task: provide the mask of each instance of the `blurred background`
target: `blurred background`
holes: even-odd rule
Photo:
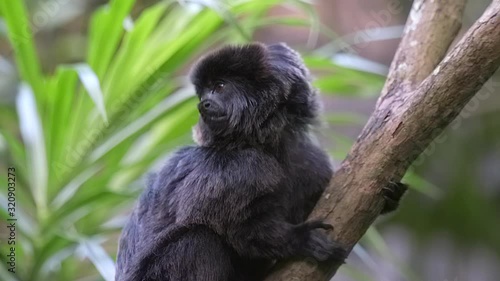
[[[174,148],[191,143],[191,128],[198,119],[193,90],[186,77],[191,65],[201,54],[223,44],[259,41],[266,43],[285,42],[302,53],[325,103],[322,127],[317,130],[323,143],[337,164],[343,159],[370,114],[382,86],[412,3],[404,0],[296,0],[226,1],[204,0],[183,1],[123,0],[106,1],[52,0],[0,0],[0,242],[0,281],[74,280],[83,281],[113,280],[118,236],[134,203],[144,186],[144,174],[159,167]],[[398,212],[381,218],[372,226],[333,280],[427,280],[454,281],[469,280],[494,281],[500,276],[500,120],[500,79],[498,72],[468,105],[457,119],[418,159],[404,178],[411,188]],[[16,273],[9,273],[9,258],[8,199],[9,166],[15,168]],[[482,13],[490,1],[478,0],[468,4],[459,38]]]

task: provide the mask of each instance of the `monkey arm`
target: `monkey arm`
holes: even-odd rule
[[[276,219],[273,215],[266,215],[266,216],[253,219],[228,231],[227,236],[227,241],[236,251],[239,255],[254,258],[281,259],[300,256],[307,257],[312,257],[321,261],[329,259],[338,259],[343,261],[346,256],[346,250],[334,241],[327,238],[326,234],[318,229],[331,229],[332,227],[319,221],[313,221],[295,225],[289,223],[283,220]]]
[[[140,272],[141,261],[146,259],[147,251],[152,251],[159,241],[167,241],[172,237],[177,235],[184,229],[175,225],[175,211],[171,211],[166,205],[167,200],[175,189],[177,182],[182,179],[189,170],[184,167],[188,164],[183,161],[193,148],[191,147],[184,147],[173,153],[160,172],[154,174],[150,174],[147,183],[147,188],[142,194],[120,236],[117,258],[116,279],[122,281],[128,280],[132,273]],[[154,221],[149,218],[156,218]]]

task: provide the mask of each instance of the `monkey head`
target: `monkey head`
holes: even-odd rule
[[[284,132],[297,132],[304,131],[314,120],[317,114],[318,106],[316,91],[311,87],[309,80],[309,74],[299,54],[284,44],[266,45],[257,43],[240,46],[227,46],[203,57],[196,63],[191,72],[190,77],[199,99],[198,109],[200,113],[200,120],[193,130],[195,142],[203,146],[227,146],[233,144],[258,144],[265,145],[279,142]]]

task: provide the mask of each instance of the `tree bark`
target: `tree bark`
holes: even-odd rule
[[[323,219],[335,227],[330,236],[351,249],[363,235],[379,214],[383,206],[382,188],[390,181],[399,182],[411,164],[421,153],[453,120],[499,67],[500,63],[500,0],[493,0],[489,7],[448,54],[444,57],[459,29],[466,0],[444,0],[437,1],[415,0],[401,42],[390,69],[386,83],[372,115],[338,171],[336,171],[329,185],[309,218],[314,219]],[[329,280],[336,272],[340,264],[332,262],[318,263],[311,260],[297,260],[278,264],[266,281],[288,281],[293,280],[322,281]]]

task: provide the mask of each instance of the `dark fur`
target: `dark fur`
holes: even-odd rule
[[[408,189],[408,185],[405,184],[400,182],[389,182],[387,186],[382,189],[382,194],[385,200],[385,203],[383,208],[381,212],[381,214],[385,214],[396,210],[398,207],[401,199]]]
[[[251,44],[244,46],[225,47],[201,59],[193,69],[191,76],[200,100],[202,115],[194,133],[198,146],[185,147],[174,153],[143,194],[122,234],[120,242],[116,280],[123,281],[176,280],[189,281],[201,280],[212,281],[259,280],[274,260],[295,257],[311,257],[321,260],[332,259],[345,260],[346,251],[333,241],[329,240],[323,230],[331,227],[318,221],[303,222],[333,175],[329,158],[311,139],[310,126],[315,123],[318,109],[318,96],[310,84],[308,72],[297,53],[283,44],[273,45]],[[203,111],[203,102],[211,103],[205,109],[215,111],[216,121]],[[224,84],[223,90],[217,93],[214,88],[221,80]]]

